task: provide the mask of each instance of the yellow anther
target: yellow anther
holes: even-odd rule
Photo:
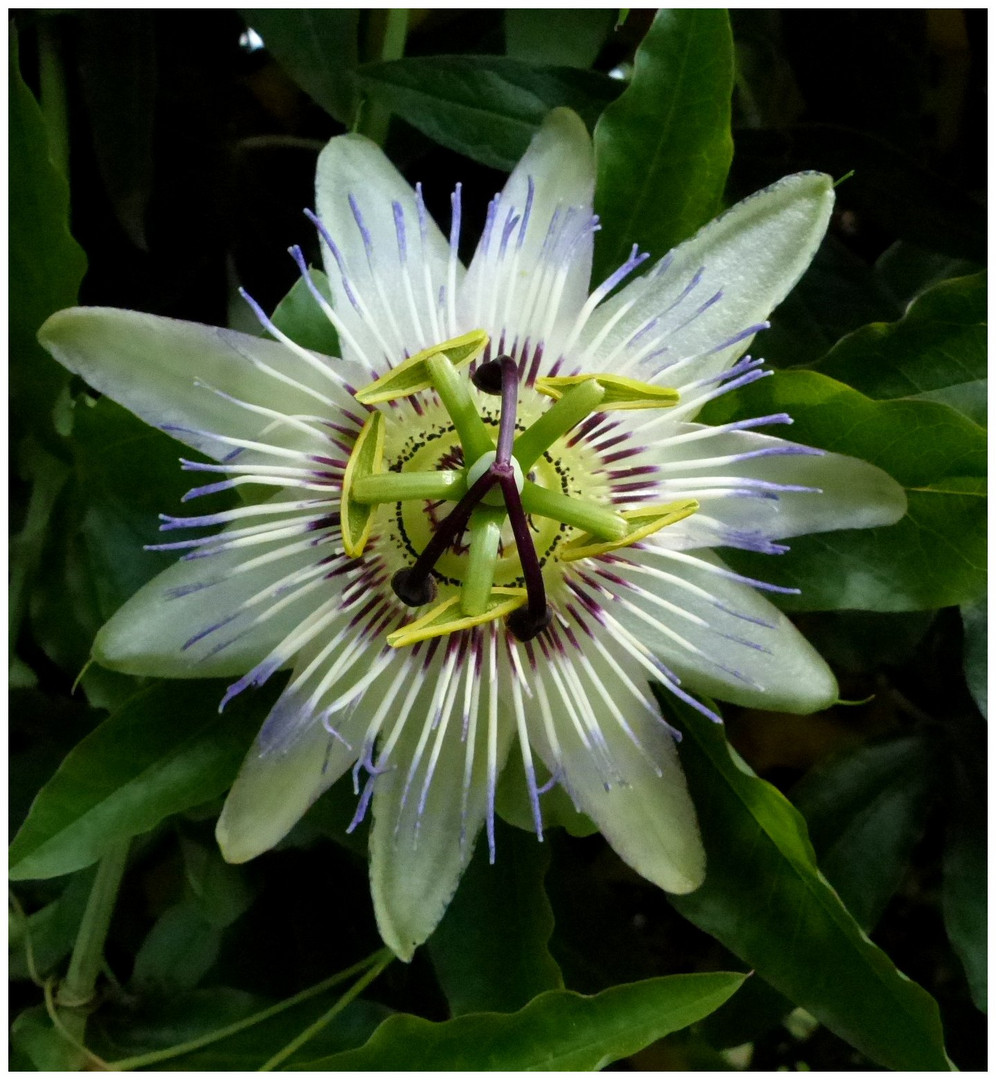
[[[445,356],[456,369],[464,366],[483,353],[489,339],[485,331],[475,330],[461,336],[433,346],[410,357],[373,382],[355,393],[356,400],[362,404],[371,405],[409,396],[427,389],[434,384],[426,362],[432,357]]]
[[[343,477],[340,510],[343,544],[346,554],[352,557],[360,556],[369,538],[374,505],[358,502],[352,495],[354,485],[359,481],[381,471],[384,445],[384,419],[381,413],[373,411],[367,419],[356,440]]]
[[[420,641],[467,629],[506,616],[527,602],[527,592],[523,588],[493,587],[483,613],[469,616],[461,613],[459,594],[452,596],[415,621],[387,635],[388,644],[396,648],[412,645]]]
[[[559,399],[572,387],[588,381],[596,381],[605,389],[605,395],[598,407],[598,411],[671,407],[679,402],[679,392],[672,388],[663,387],[612,374],[597,373],[569,376],[545,377],[538,378],[535,383],[536,390],[555,399]]]
[[[617,540],[603,541],[588,533],[577,537],[559,549],[558,558],[562,561],[572,561],[595,556],[633,544],[672,524],[692,515],[699,507],[697,500],[685,500],[667,504],[659,504],[623,512],[621,516],[634,527],[626,535]]]

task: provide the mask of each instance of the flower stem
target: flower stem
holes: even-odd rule
[[[371,55],[382,61],[398,60],[404,56],[408,27],[408,9],[375,10],[370,13],[371,23],[368,39],[373,44],[369,51]],[[386,140],[390,118],[390,111],[366,98],[357,118],[356,130],[382,146]]]
[[[394,956],[388,949],[381,949],[358,963],[289,998],[241,1020],[186,1042],[148,1053],[108,1063],[108,1068],[115,1071],[128,1071],[154,1065],[196,1050],[237,1034],[320,994],[375,965],[378,974]]]
[[[113,842],[107,849],[99,864],[73,951],[68,972],[58,991],[57,999],[60,1006],[73,1007],[87,1004],[93,997],[97,979],[103,963],[103,950],[120,884],[125,870],[131,838]]]
[[[380,954],[383,958],[342,995],[330,1009],[260,1067],[259,1071],[271,1071],[314,1037],[338,1015],[372,982],[378,977],[394,958],[389,951],[385,950]]]

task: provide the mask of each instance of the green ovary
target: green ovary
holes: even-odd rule
[[[413,434],[411,422],[399,418],[390,422],[386,434],[384,466],[389,474],[466,469],[460,439],[443,407],[428,405],[423,416],[417,418],[420,430]],[[410,565],[428,543],[436,527],[452,510],[456,501],[415,499],[377,506],[373,530],[386,542],[381,547],[391,570]],[[560,438],[531,467],[527,479],[540,488],[561,495],[610,506],[605,479],[591,474],[595,455],[579,446],[570,447]],[[529,515],[529,525],[535,549],[546,579],[558,547],[578,531],[572,526],[548,517]],[[503,523],[493,584],[498,587],[523,587],[522,571],[507,517]],[[468,580],[470,530],[436,562],[434,574],[441,583],[459,586]],[[520,399],[517,428],[526,429],[548,406],[547,400],[537,395],[533,409]],[[483,413],[488,432],[497,437],[497,416]],[[464,487],[454,497],[463,495]]]

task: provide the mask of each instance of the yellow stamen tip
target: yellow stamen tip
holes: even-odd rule
[[[369,538],[374,505],[362,503],[353,498],[353,488],[358,481],[381,471],[385,436],[383,414],[374,411],[367,419],[356,440],[343,477],[340,505],[341,527],[344,551],[351,557],[359,556],[363,551]]]
[[[458,370],[483,353],[489,341],[488,335],[483,330],[476,330],[434,346],[413,355],[370,384],[355,393],[355,399],[362,404],[371,405],[407,397],[430,388],[434,384],[426,361],[434,357],[445,356]]]
[[[560,549],[559,559],[566,562],[597,556],[632,544],[644,539],[656,532],[689,516],[699,509],[699,503],[695,500],[686,500],[667,504],[659,504],[623,512],[622,517],[635,527],[619,540],[603,541],[588,533],[577,537]]]
[[[528,594],[524,588],[493,587],[483,613],[467,616],[461,613],[459,595],[453,595],[420,618],[386,636],[388,644],[395,648],[405,647],[430,638],[443,636],[504,617],[526,603]]]
[[[536,391],[558,400],[572,387],[588,381],[596,381],[605,389],[605,395],[598,406],[598,411],[671,407],[679,402],[679,392],[673,388],[663,387],[616,375],[600,373],[569,376],[545,377],[538,378],[535,383]]]

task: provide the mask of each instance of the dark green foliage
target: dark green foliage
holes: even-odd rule
[[[14,11],[10,35],[11,741],[11,1068],[70,1071],[122,1062],[134,1068],[226,1071],[278,1067],[315,1070],[597,1069],[618,1060],[637,1070],[929,1070],[985,1068],[986,948],[986,365],[984,13],[970,10],[601,10],[412,9],[401,23],[388,10]],[[182,447],[67,375],[35,341],[43,320],[79,300],[213,322],[244,318],[241,283],[300,345],[335,356],[339,341],[283,252],[300,243],[326,295],[321,251],[299,209],[313,205],[314,158],[329,138],[350,129],[377,136],[446,232],[453,183],[464,182],[466,257],[491,197],[554,106],[573,107],[593,134],[597,166],[596,280],[615,270],[635,243],[658,258],[734,201],[789,172],[814,168],[842,178],[830,235],[809,270],[752,347],[777,373],[708,406],[709,422],[788,411],[793,440],[875,462],[907,489],[908,513],[896,527],[798,537],[781,559],[730,553],[735,568],[802,592],[776,598],[836,669],[845,703],[808,718],[728,708],[723,728],[662,696],[667,719],[683,731],[680,753],[708,853],[708,879],[696,893],[670,898],[623,866],[559,787],[543,798],[548,834],[537,844],[517,767],[500,785],[496,866],[482,840],[438,930],[410,965],[382,964],[365,869],[367,824],[347,835],[357,798],[345,776],[274,850],[241,867],[223,863],[212,835],[221,801],[282,681],[243,695],[218,716],[225,680],[150,682],[86,666],[96,630],[172,557],[143,550],[192,483],[176,464]],[[131,845],[107,938],[84,957],[105,852]],[[69,972],[93,961],[98,995],[86,1004],[59,999]],[[238,43],[251,25],[266,48]]]

